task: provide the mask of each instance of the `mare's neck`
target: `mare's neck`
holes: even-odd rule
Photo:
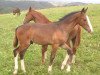
[[[35,16],[35,20],[33,20],[37,23],[46,23],[47,24],[52,22],[48,20],[44,15],[40,14],[37,16]],[[33,18],[34,18],[34,17],[33,16]]]

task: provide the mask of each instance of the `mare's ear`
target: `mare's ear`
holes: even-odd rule
[[[29,12],[32,10],[31,5],[29,8]]]

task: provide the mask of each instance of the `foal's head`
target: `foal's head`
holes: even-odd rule
[[[79,13],[80,14],[78,18],[79,21],[78,22],[79,26],[80,25],[86,30],[90,33],[94,32],[93,31],[93,29],[88,16],[86,14],[88,8],[85,9],[84,7]]]

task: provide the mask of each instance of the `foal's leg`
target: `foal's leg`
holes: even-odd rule
[[[15,49],[14,48],[13,54],[14,52],[14,61],[15,63],[14,70],[13,74],[16,75],[18,71],[18,58],[20,47],[19,47]]]
[[[61,70],[63,70],[69,57],[69,55],[66,53],[66,57],[64,58],[64,61],[62,62]],[[70,42],[69,42],[70,40],[66,42],[66,44],[65,45],[62,45],[62,48],[66,49],[67,50],[67,49],[71,49],[71,48],[69,48],[70,47]],[[69,47],[68,46],[69,46]]]
[[[66,49],[67,49],[68,55],[68,57],[66,53],[66,56],[62,64],[61,69],[65,69],[64,68],[67,63],[67,69],[66,69],[68,73],[70,71],[72,58],[73,56],[73,51],[69,46],[68,44],[64,44],[64,46],[61,46]]]
[[[21,50],[19,54],[20,55],[21,65],[21,70],[25,73],[26,73],[24,61],[24,56],[26,51],[29,46],[29,44],[25,44],[27,45],[23,45]]]
[[[47,53],[46,55],[47,47],[49,46],[46,45],[42,45],[42,64],[46,63],[45,62],[45,59],[47,59]]]
[[[58,44],[54,44],[56,45],[52,45],[52,49],[50,59],[50,63],[48,68],[48,72],[51,72],[52,70],[52,66],[54,58],[55,58],[56,52],[59,46]]]
[[[25,70],[24,61],[23,56],[24,58],[24,54],[26,50],[29,46],[30,45],[23,45],[25,46],[20,46],[13,51],[14,53],[14,57],[15,65],[13,74],[16,75],[18,71],[18,55],[20,55],[21,63],[21,68],[25,73],[26,71]]]
[[[67,51],[69,56],[69,57],[66,64],[67,68],[67,70],[66,68],[67,72],[70,72],[71,65],[73,56],[73,50],[68,49]]]

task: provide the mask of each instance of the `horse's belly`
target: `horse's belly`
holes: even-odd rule
[[[41,45],[52,44],[52,41],[50,40],[52,40],[50,36],[46,35],[34,35],[33,40],[33,42]]]

